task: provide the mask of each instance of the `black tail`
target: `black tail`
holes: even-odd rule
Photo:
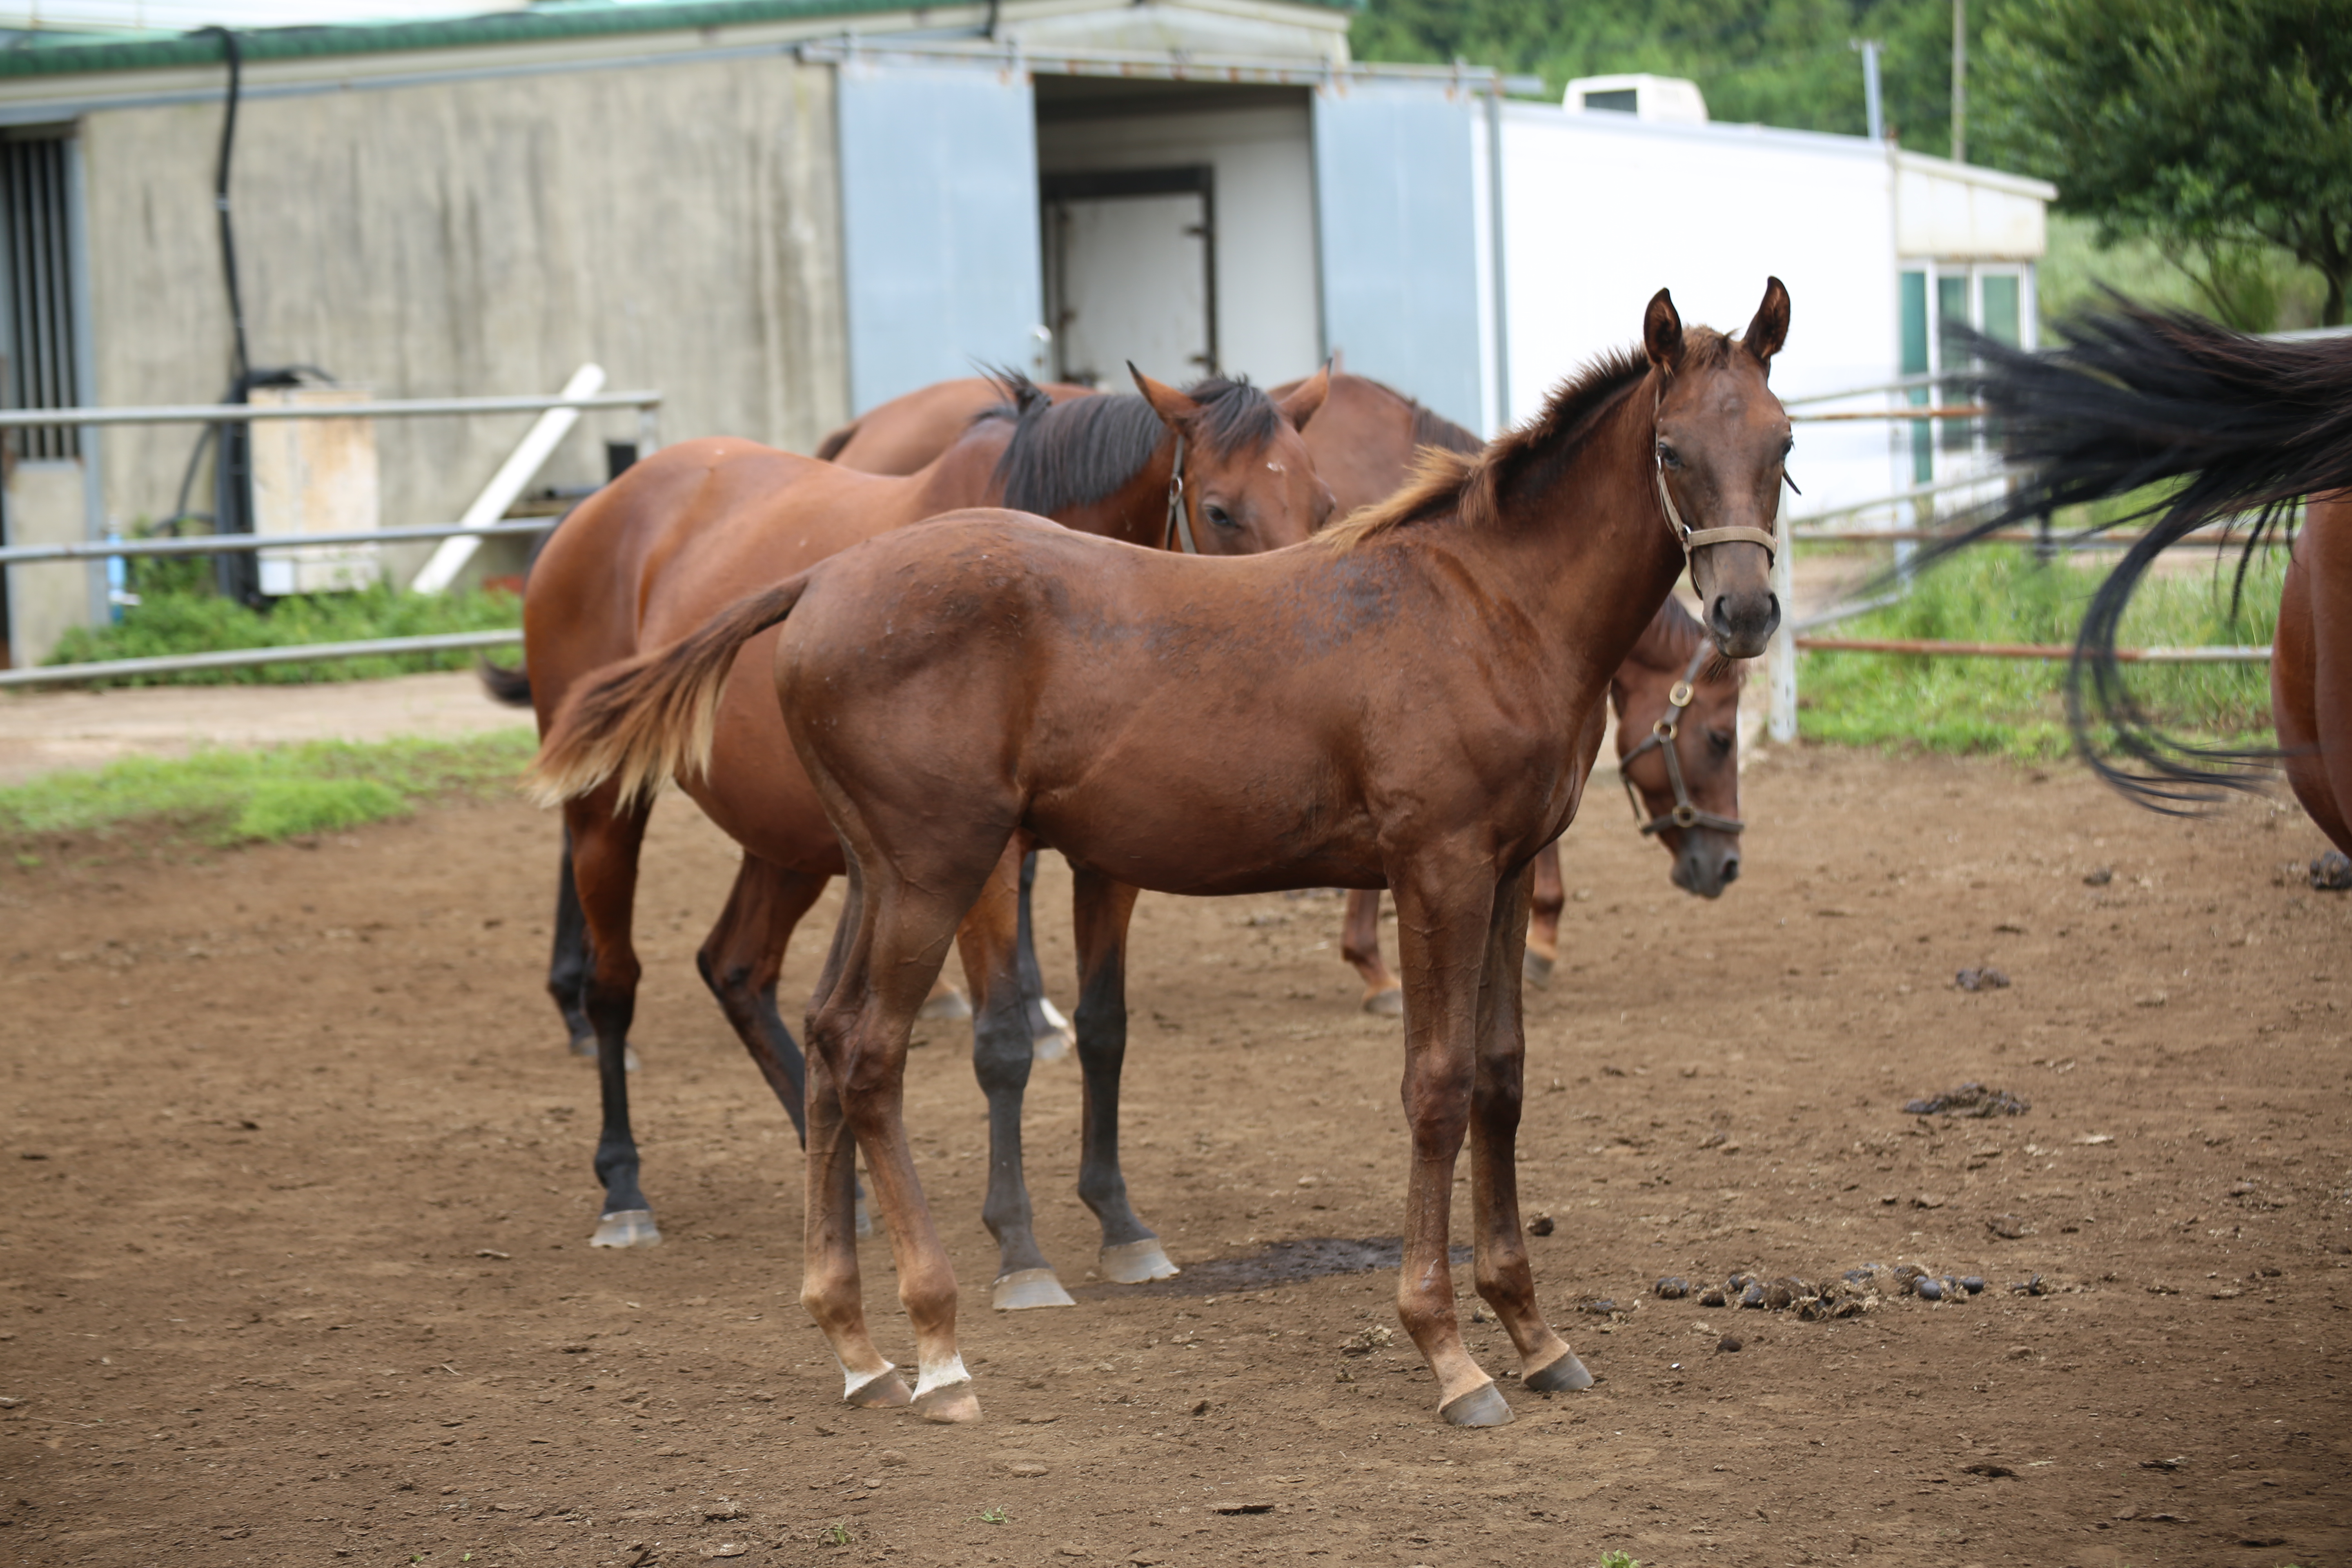
[[[2050,353],[2029,353],[1967,331],[1959,339],[1986,367],[1977,382],[2012,464],[2032,470],[2017,490],[1932,549],[1924,563],[2021,521],[2162,483],[2170,487],[2160,500],[2095,527],[2147,521],[2147,527],[2095,593],[2080,629],[2066,683],[2068,711],[2078,751],[2104,778],[2140,803],[2162,811],[2212,799],[2217,787],[2254,788],[2271,753],[2200,746],[2165,735],[2131,695],[2115,655],[2119,625],[2140,580],[2161,552],[2213,521],[2244,515],[2250,520],[2231,601],[2263,538],[2288,521],[2298,498],[2352,486],[2352,337],[2296,342],[2255,339],[2186,313],[2158,310],[2110,293],[2106,308],[2074,318],[2059,329],[2065,346]],[[2098,730],[2128,762],[2119,765],[2099,751]]]
[[[477,660],[476,671],[487,693],[493,700],[504,705],[527,708],[532,705],[532,695],[527,666],[502,667],[485,657]]]

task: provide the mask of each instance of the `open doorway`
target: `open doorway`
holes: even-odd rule
[[[1128,361],[1157,378],[1181,384],[1214,372],[1218,366],[1213,174],[1209,165],[1048,174],[1042,180],[1046,307],[1054,335],[1057,378],[1123,391]]]

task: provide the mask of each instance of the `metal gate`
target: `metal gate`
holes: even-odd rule
[[[850,398],[854,414],[935,381],[971,374],[975,363],[1001,364],[1043,374],[1043,315],[1034,97],[1026,73],[1001,60],[905,59],[853,53],[841,61],[836,79]]]
[[[1391,383],[1465,427],[1483,428],[1473,120],[1480,97],[1445,85],[1358,79],[1325,83],[1313,95],[1313,127],[1325,349],[1343,353],[1346,370]]]

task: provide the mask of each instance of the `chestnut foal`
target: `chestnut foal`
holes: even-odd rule
[[[1524,1045],[1519,1002],[1529,859],[1573,817],[1600,735],[1595,715],[1606,684],[1687,564],[1718,650],[1729,658],[1759,654],[1780,616],[1769,572],[1790,424],[1766,377],[1788,327],[1789,296],[1774,279],[1742,342],[1683,324],[1663,289],[1645,310],[1643,354],[1605,358],[1559,391],[1538,418],[1473,458],[1433,452],[1403,493],[1313,542],[1262,556],[1210,560],[1121,548],[1004,511],[972,511],[877,537],[733,605],[682,641],[585,681],[545,738],[533,779],[551,801],[606,791],[629,803],[704,763],[719,695],[744,644],[781,622],[772,668],[787,729],[849,857],[849,898],[810,1017],[805,1305],[835,1349],[848,1400],[958,1422],[980,1414],[956,1342],[957,1289],[912,1164],[901,1096],[909,1027],[958,929],[1024,829],[1076,869],[1087,1009],[1118,1002],[1118,973],[1087,967],[1101,915],[1122,917],[1136,888],[1210,895],[1335,885],[1396,890],[1406,973],[1404,1104],[1412,1134],[1399,1312],[1437,1379],[1440,1414],[1456,1425],[1500,1425],[1511,1408],[1463,1345],[1446,1245],[1454,1165],[1470,1135],[1477,1288],[1514,1341],[1530,1389],[1588,1387],[1591,1375],[1539,1313],[1515,1193]],[[854,1165],[862,1147],[888,1230],[920,1367],[911,1394],[867,1333],[854,1228]]]

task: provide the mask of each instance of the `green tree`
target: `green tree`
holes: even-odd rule
[[[1351,30],[1351,47],[1361,59],[1442,63],[1457,58],[1543,78],[1555,94],[1575,77],[1637,71],[1690,78],[1699,83],[1716,120],[1859,134],[1865,130],[1863,69],[1850,39],[1874,37],[1885,46],[1882,70],[1889,130],[1906,148],[1941,155],[1948,150],[1950,95],[1950,0],[1370,0]]]
[[[1976,56],[1984,63],[1970,88],[1988,153],[2058,184],[2062,207],[2095,219],[2105,242],[2145,237],[2158,242],[2196,282],[2217,314],[2253,327],[2276,300],[2261,262],[2272,247],[2288,253],[2325,279],[2324,323],[2343,324],[2352,272],[2352,0],[2008,0],[1991,19]]]

